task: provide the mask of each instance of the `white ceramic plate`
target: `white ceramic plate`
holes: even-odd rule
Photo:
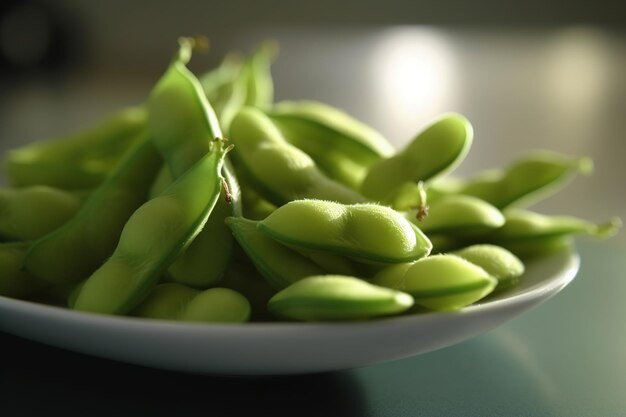
[[[354,368],[415,355],[455,344],[489,330],[505,322],[556,294],[572,280],[578,271],[579,259],[577,253],[564,251],[530,264],[520,284],[507,292],[457,312],[420,314],[355,323],[252,323],[236,325],[203,325],[107,316],[74,312],[70,310],[0,297],[0,329],[39,342],[87,354],[150,367],[194,373],[233,375],[269,375],[310,373]]]

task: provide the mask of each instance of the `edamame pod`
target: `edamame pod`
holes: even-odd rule
[[[244,170],[244,176],[254,182],[255,188],[264,198],[279,206],[289,201],[304,198],[324,199],[346,203],[366,202],[366,199],[355,191],[329,178],[320,171],[313,160],[305,153],[287,142],[278,129],[264,113],[257,109],[246,107],[239,112],[231,124],[231,138],[236,146],[235,151],[237,166]]]
[[[432,202],[429,206],[428,215],[419,220],[417,208],[407,212],[407,218],[419,227],[425,234],[449,234],[457,236],[464,236],[479,235],[500,227],[505,223],[504,215],[495,207],[479,198],[461,195],[448,195]]]
[[[15,298],[26,298],[32,295],[36,291],[44,288],[47,284],[27,272],[23,271],[21,267],[22,259],[29,245],[27,242],[16,242],[14,243],[0,243],[0,295]]]
[[[406,292],[412,295],[416,304],[430,309],[443,311],[456,310],[474,303],[489,294],[497,286],[497,280],[482,268],[458,256],[450,254],[441,254],[427,257],[410,264],[394,266],[382,270],[370,281],[374,284],[395,289]]]
[[[413,299],[409,294],[373,285],[367,282],[354,277],[335,275],[324,275],[307,277],[289,286],[272,297],[268,303],[268,309],[277,316],[304,321],[326,321],[357,320],[403,313],[413,305]]]
[[[280,130],[287,141],[307,153],[312,158],[322,171],[330,177],[354,189],[358,188],[366,174],[369,167],[383,158],[391,156],[395,151],[390,144],[380,133],[338,109],[322,103],[313,101],[301,101],[295,102],[285,101],[275,105],[268,114],[272,120]]]
[[[59,228],[35,241],[26,254],[23,265],[26,270],[45,281],[55,285],[72,285],[89,276],[112,254],[118,242],[122,229],[135,210],[147,200],[148,190],[156,173],[163,164],[162,158],[145,134],[143,142],[134,147],[106,181],[99,186],[72,219]]]
[[[142,205],[130,218],[123,229],[118,246],[110,258],[86,280],[77,296],[74,308],[78,310],[110,314],[125,314],[137,306],[183,249],[184,250],[203,227],[218,199],[223,182],[221,174],[224,158],[230,148],[225,148],[223,139],[218,139],[213,142],[212,151],[181,176],[159,196]]]
[[[76,214],[83,203],[82,195],[47,186],[40,185],[21,188],[0,188],[0,237],[6,240],[15,241],[23,241],[37,239],[51,232],[64,224]]]
[[[171,173],[171,178],[178,178],[209,151],[210,141],[216,137],[221,137],[221,131],[215,114],[202,91],[200,83],[185,65],[191,54],[192,42],[183,40],[178,57],[158,83],[151,94],[148,104],[148,120],[152,139],[163,155]],[[176,282],[199,288],[208,288],[220,279],[230,259],[233,243],[233,238],[223,221],[226,216],[240,214],[239,188],[228,166],[224,166],[224,174],[228,187],[230,202],[225,198],[218,201],[210,217],[202,231],[171,266],[168,272],[170,277]],[[155,184],[156,187],[163,187],[166,181],[166,175],[162,173],[161,184]],[[180,107],[184,113],[179,115]]]
[[[145,111],[141,108],[127,108],[116,113],[94,126],[67,137],[44,140],[10,151],[5,158],[5,171],[10,184],[19,187],[35,185],[44,185],[64,189],[80,189],[89,188],[99,185],[115,167],[119,161],[130,147],[139,140],[145,126]]]
[[[233,290],[224,288],[213,288],[201,291],[174,283],[164,283],[156,286],[133,313],[134,315],[145,318],[194,322],[229,323],[242,323],[248,321],[250,314],[250,305],[244,296]]]
[[[482,268],[498,281],[496,290],[501,290],[516,284],[524,272],[525,268],[521,260],[511,252],[502,247],[489,244],[475,244],[453,252],[453,254],[461,257]]]
[[[257,228],[258,223],[241,217],[230,217],[226,219],[226,223],[241,246],[254,264],[257,269],[274,288],[281,289],[307,276],[320,275],[327,273],[321,267],[305,257],[272,239]]]
[[[280,207],[266,218],[258,223],[258,228],[274,239],[284,244],[302,251],[327,252],[344,256],[367,263],[398,263],[412,261],[428,255],[432,247],[427,237],[401,214],[388,207],[371,204],[362,204],[346,205],[334,202],[318,200],[297,200]]]
[[[271,65],[278,53],[278,44],[273,41],[266,41],[260,45],[248,60],[246,64],[249,69],[249,76],[247,79],[247,91],[245,105],[256,107],[263,110],[270,109],[274,99],[274,87],[271,72]]]
[[[621,226],[621,220],[616,217],[603,224],[595,224],[577,217],[560,215],[547,215],[523,209],[509,209],[504,212],[505,218],[505,225],[489,234],[488,239],[493,242],[504,242],[525,240],[579,234],[585,234],[600,238],[607,238],[614,235],[618,231]]]
[[[402,185],[407,182],[415,182],[432,180],[454,169],[464,158],[468,152],[473,138],[473,127],[463,115],[452,113],[444,115],[417,135],[403,150],[388,158],[382,160],[371,166],[360,188],[361,192],[367,197],[373,200],[383,202],[391,201]]]
[[[461,181],[453,188],[453,192],[475,196],[484,200],[501,209],[514,205],[519,206],[527,206],[542,198],[555,192],[578,172],[589,174],[593,168],[592,161],[588,158],[573,157],[545,150],[532,152],[514,162],[503,170],[489,170],[465,181]]]

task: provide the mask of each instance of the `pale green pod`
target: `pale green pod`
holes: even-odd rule
[[[21,188],[0,188],[0,237],[6,240],[20,241],[37,239],[51,232],[60,227],[72,218],[79,210],[83,202],[82,195],[47,186],[40,185]]]
[[[271,73],[271,66],[277,55],[279,47],[277,42],[268,40],[262,43],[253,53],[251,57],[247,60],[246,65],[249,69],[249,76],[247,80],[247,89],[245,105],[252,106],[265,110],[270,108],[274,100],[274,88],[273,79]]]
[[[619,229],[622,223],[620,219],[615,217],[602,224],[596,224],[573,216],[557,215],[547,215],[524,209],[509,209],[504,211],[505,219],[505,225],[489,234],[488,240],[494,242],[505,242],[535,239],[578,234],[586,234],[598,238],[607,238],[613,236]]]
[[[213,288],[201,291],[174,283],[164,283],[156,286],[133,313],[133,315],[146,318],[192,322],[225,323],[240,323],[248,321],[250,314],[250,306],[246,298],[237,292],[226,288]]]
[[[465,181],[461,181],[455,188],[454,192],[478,197],[501,209],[511,206],[528,206],[542,198],[552,194],[559,190],[577,173],[589,174],[593,168],[593,163],[589,158],[564,155],[554,152],[543,150],[530,152],[523,157],[518,159],[502,170],[489,170]]]
[[[159,196],[147,202],[137,209],[123,228],[118,246],[108,260],[86,280],[76,298],[74,309],[107,314],[126,314],[137,306],[179,254],[186,249],[201,230],[209,217],[221,192],[223,181],[221,174],[225,156],[230,148],[224,146],[224,140],[216,140],[210,153],[181,176]]]
[[[146,114],[142,107],[133,107],[120,110],[93,126],[68,136],[38,141],[8,152],[4,160],[6,175],[11,185],[21,187],[36,185],[45,185],[57,188],[70,190],[90,188],[99,185],[114,168],[129,148],[141,138],[145,126]]]
[[[52,284],[65,286],[72,285],[89,276],[113,253],[125,224],[134,211],[147,200],[148,189],[158,169],[164,162],[150,141],[144,135],[144,141],[133,148],[110,175],[90,196],[75,215],[60,227],[35,241],[24,256],[23,267],[32,274]]]
[[[525,268],[521,260],[511,252],[504,248],[499,246],[488,244],[474,244],[452,253],[463,258],[481,267],[499,281],[496,290],[500,290],[516,284],[524,272]]]
[[[277,205],[281,205],[292,200],[307,198],[323,199],[347,203],[365,202],[367,200],[355,191],[340,183],[332,180],[320,171],[313,160],[305,153],[287,142],[274,124],[264,113],[257,109],[248,107],[241,110],[233,120],[231,127],[231,139],[235,145],[234,154],[239,167],[244,171],[244,175],[252,182],[257,192],[269,201]]]
[[[220,64],[215,68],[202,74],[198,77],[201,87],[212,106],[217,114],[217,108],[224,100],[223,92],[225,87],[233,81],[237,75],[241,67],[241,57],[233,53],[229,53],[224,58]]]
[[[257,222],[240,217],[227,217],[226,223],[241,246],[257,269],[274,288],[281,289],[307,276],[326,274],[325,270],[299,253],[273,240],[257,228]]]
[[[383,158],[391,156],[395,151],[387,140],[378,132],[339,109],[323,103],[314,101],[284,101],[276,104],[268,114],[281,131],[286,140],[311,156],[320,169],[326,173],[329,177],[353,188],[358,188],[366,174],[369,167]]]
[[[394,266],[380,271],[371,281],[372,283],[406,292],[412,295],[416,304],[430,309],[446,311],[451,310],[457,310],[474,303],[493,291],[498,281],[482,268],[458,256],[450,254],[441,254],[427,257],[406,266]]]
[[[466,236],[479,235],[500,227],[504,225],[505,221],[504,215],[494,206],[476,197],[460,195],[449,195],[436,200],[429,204],[428,215],[419,220],[417,209],[407,212],[407,218],[419,227],[425,234],[442,234],[458,236]]]
[[[367,282],[354,277],[335,275],[324,275],[307,277],[289,286],[272,297],[268,303],[268,309],[275,315],[295,320],[310,321],[326,321],[359,320],[402,313],[410,308],[414,304],[411,296],[405,293],[373,285]]]
[[[148,104],[148,119],[152,139],[163,155],[169,168],[172,180],[178,178],[209,152],[210,141],[222,135],[215,113],[203,93],[200,82],[184,65],[190,57],[190,44],[183,42],[177,58],[159,81],[151,94]],[[233,238],[223,221],[226,216],[240,214],[239,191],[238,185],[230,167],[226,161],[224,168],[225,183],[227,187],[226,196],[218,201],[203,230],[171,266],[168,272],[171,279],[182,284],[198,288],[207,288],[218,282],[230,261],[233,244]],[[153,185],[153,192],[167,186],[167,175],[162,173],[159,182]]]
[[[297,200],[280,207],[265,219],[259,222],[259,229],[281,243],[305,251],[327,252],[344,256],[364,262],[375,263],[396,263],[412,261],[428,255],[432,247],[427,237],[400,213],[388,207],[371,204],[361,204],[347,205],[323,200]]]
[[[394,155],[375,164],[370,168],[360,188],[361,192],[367,197],[375,201],[386,202],[394,198],[396,192],[405,182],[415,182],[432,180],[453,170],[464,158],[468,152],[473,138],[473,127],[463,115],[452,113],[441,117],[417,135],[405,148]]]

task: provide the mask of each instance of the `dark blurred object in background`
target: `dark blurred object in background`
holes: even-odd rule
[[[59,8],[46,3],[35,1],[5,0],[0,5],[0,75],[24,74],[36,72],[41,73],[49,73],[65,69],[73,60],[78,53],[80,36],[77,36],[79,26],[66,9]]]

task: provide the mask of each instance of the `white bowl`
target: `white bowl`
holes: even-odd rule
[[[526,272],[518,286],[456,312],[433,312],[352,323],[252,323],[235,325],[182,323],[81,313],[66,309],[0,297],[0,329],[28,339],[78,352],[149,367],[193,373],[231,375],[279,375],[312,373],[360,367],[424,353],[458,343],[492,329],[553,296],[566,286],[576,275],[579,265],[579,256],[572,251],[563,251],[528,264]]]

